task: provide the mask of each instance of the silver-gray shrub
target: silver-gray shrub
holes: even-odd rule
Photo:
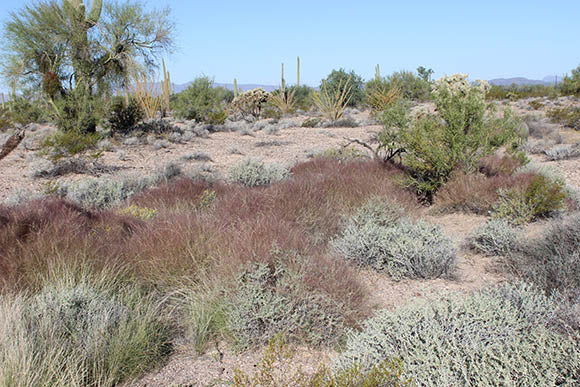
[[[445,236],[441,228],[437,225],[422,221],[414,222],[408,219],[400,218],[400,214],[390,206],[383,209],[375,203],[371,202],[363,206],[348,219],[342,233],[332,241],[332,245],[336,252],[343,257],[361,267],[370,267],[378,271],[386,271],[393,279],[412,278],[437,278],[450,275],[455,268],[456,250],[451,240]]]
[[[229,176],[232,181],[239,183],[247,187],[252,187],[270,184],[287,178],[290,174],[289,170],[283,166],[277,163],[267,164],[260,160],[249,158],[240,163],[231,167],[229,170]]]
[[[289,341],[306,342],[311,345],[332,344],[336,343],[343,333],[344,325],[344,318],[341,311],[341,304],[322,293],[318,293],[304,287],[303,282],[303,273],[299,270],[294,270],[278,261],[274,266],[263,263],[251,263],[238,277],[235,290],[228,303],[228,328],[233,334],[239,347],[244,348],[259,344],[265,344],[276,335],[280,333]]]
[[[555,318],[556,302],[531,286],[524,284],[507,285],[480,291],[468,296],[457,294],[434,300],[418,300],[395,311],[384,310],[365,322],[360,332],[351,331],[348,335],[346,349],[333,365],[337,369],[346,369],[356,363],[366,369],[390,358],[399,357],[405,365],[404,378],[411,377],[420,386],[543,385],[577,385],[580,375],[580,348],[574,339],[560,334],[550,328]]]
[[[544,151],[547,159],[552,161],[569,159],[572,158],[580,157],[580,144],[574,144],[576,145],[568,144],[561,144],[553,147]]]
[[[106,177],[100,178],[87,179],[65,185],[61,185],[58,189],[58,194],[68,199],[76,202],[86,207],[97,208],[108,208],[120,204],[132,196],[142,192],[146,189],[160,184],[169,180],[181,174],[181,171],[177,165],[173,164],[169,164],[149,176],[130,178],[114,179]]]
[[[517,228],[513,226],[507,221],[503,219],[493,219],[477,228],[469,238],[469,246],[473,249],[485,255],[490,256],[506,255],[513,251],[517,246],[519,233]]]

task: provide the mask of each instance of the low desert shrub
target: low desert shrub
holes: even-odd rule
[[[580,157],[580,143],[574,145],[570,144],[566,144],[556,145],[553,147],[544,151],[547,160],[553,161],[570,159]]]
[[[509,222],[516,225],[522,225],[528,223],[537,218],[549,216],[556,212],[566,208],[566,201],[567,195],[564,183],[560,180],[552,180],[542,175],[535,175],[527,185],[508,189],[500,189],[498,192],[498,200],[494,203],[492,213],[492,218],[497,219],[504,219]]]
[[[580,108],[576,107],[563,107],[561,108],[554,108],[550,109],[546,112],[546,116],[551,119],[552,122],[559,123],[565,126],[576,130],[580,130]]]
[[[8,108],[0,107],[0,131],[1,131],[10,127],[11,123],[9,112]]]
[[[181,174],[180,168],[173,164],[169,164],[152,175],[139,178],[134,178],[114,179],[105,177],[88,179],[73,183],[60,185],[57,190],[58,194],[86,207],[101,208],[108,208],[120,204],[132,196],[142,192],[146,189],[167,181]]]
[[[562,219],[554,219],[545,230],[541,236],[523,244],[520,250],[506,257],[507,266],[517,275],[525,280],[533,283],[548,292],[560,292],[576,298],[580,293],[580,215],[576,213]]]
[[[291,341],[304,341],[313,345],[332,344],[338,342],[344,327],[344,318],[341,312],[341,304],[327,295],[307,288],[304,283],[306,261],[298,256],[296,261],[289,263],[280,261],[269,264],[261,263],[250,263],[237,279],[236,286],[227,307],[228,312],[228,327],[234,335],[240,348],[246,348],[252,345],[266,343],[279,333]]]
[[[427,79],[416,75],[412,72],[408,71],[398,71],[386,77],[385,82],[388,90],[393,89],[398,89],[400,96],[408,100],[425,101],[431,98],[431,82]]]
[[[518,168],[522,166],[521,160],[512,156],[508,154],[503,155],[499,155],[495,154],[481,158],[479,161],[479,171],[488,177],[502,175],[512,175]]]
[[[368,154],[353,147],[343,147],[339,148],[330,148],[313,154],[313,157],[321,158],[325,158],[344,161],[359,159],[364,159],[369,157]]]
[[[213,80],[208,77],[204,76],[196,78],[188,88],[175,96],[172,102],[172,107],[173,111],[177,117],[184,119],[214,124],[223,124],[228,115],[225,112],[226,105],[233,100],[233,92],[220,87],[214,87]]]
[[[107,120],[112,130],[112,134],[126,134],[130,132],[140,120],[144,118],[144,113],[142,109],[135,99],[131,99],[128,104],[125,104],[124,98],[120,97],[115,97],[110,106],[107,116]]]
[[[535,385],[576,384],[580,375],[580,351],[575,340],[557,333],[550,328],[558,304],[529,285],[516,284],[480,291],[468,296],[463,295],[447,296],[440,299],[416,301],[393,312],[386,309],[364,323],[362,331],[349,333],[345,350],[335,364],[335,369],[346,369],[357,363],[364,369],[395,357],[403,360],[405,368],[402,374],[403,378],[412,378],[417,384],[426,386],[493,385]]]
[[[491,220],[475,230],[469,239],[469,246],[473,249],[485,255],[491,256],[495,256],[499,255],[503,256],[512,252],[516,249],[518,241],[518,230],[506,221],[501,219],[497,220]]]
[[[54,161],[56,161],[62,158],[73,156],[84,153],[95,148],[101,138],[100,134],[96,133],[88,133],[84,134],[77,131],[58,131],[55,133],[45,138],[41,145],[41,154],[45,154]]]
[[[9,117],[12,122],[24,125],[46,121],[48,118],[47,110],[46,106],[41,106],[39,101],[29,96],[24,96],[20,97],[16,97],[11,103],[11,109]]]
[[[252,187],[270,184],[284,179],[289,176],[289,170],[278,164],[273,164],[267,165],[262,161],[250,158],[248,158],[242,162],[231,167],[229,171],[229,175],[232,181],[239,183],[247,187]]]
[[[141,295],[136,288],[121,289],[114,295],[112,289],[103,289],[84,283],[74,285],[65,283],[46,286],[39,294],[32,296],[0,296],[0,385],[41,385],[45,386],[86,385],[114,386],[132,377],[136,377],[153,366],[168,353],[170,332],[168,325],[159,318],[160,312],[150,297]]]
[[[374,205],[367,204],[347,220],[345,229],[332,243],[334,249],[348,260],[360,266],[370,267],[378,271],[386,271],[393,279],[410,278],[436,278],[450,275],[455,267],[456,252],[451,240],[444,235],[440,227],[426,222],[419,221],[414,223],[406,219],[398,219],[398,212],[388,207],[383,209]]]

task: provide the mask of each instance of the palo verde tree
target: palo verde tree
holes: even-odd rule
[[[161,54],[171,50],[173,45],[173,24],[169,19],[169,10],[147,12],[141,3],[129,1],[123,2],[108,2],[101,0],[84,1],[80,0],[38,1],[12,13],[3,28],[2,51],[3,57],[1,72],[7,82],[16,82],[22,87],[42,89],[50,100],[66,97],[83,100],[109,91],[113,88],[126,86],[131,74],[145,71],[155,68]]]

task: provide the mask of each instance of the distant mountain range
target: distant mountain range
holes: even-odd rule
[[[498,86],[509,86],[513,84],[518,86],[529,85],[552,85],[561,80],[561,78],[554,76],[547,76],[540,80],[534,80],[522,77],[506,78],[501,78],[493,79],[489,80],[489,83]]]
[[[238,89],[245,91],[260,87],[264,88],[265,91],[270,92],[275,90],[279,88],[278,86],[267,85],[253,84],[238,84]],[[175,93],[179,93],[183,91],[189,87],[193,82],[193,81],[182,84],[172,84]],[[222,87],[228,90],[233,90],[233,84],[225,83],[214,83],[214,87]]]

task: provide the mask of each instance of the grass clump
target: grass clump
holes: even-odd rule
[[[371,201],[362,207],[351,217],[347,221],[346,227],[340,235],[332,241],[332,245],[340,255],[360,266],[370,267],[378,271],[386,271],[393,279],[412,278],[436,278],[450,275],[455,267],[456,251],[450,239],[445,236],[439,226],[421,221],[415,222],[401,218],[397,210],[393,208],[393,204]]]
[[[518,236],[518,230],[505,220],[500,219],[489,221],[475,230],[469,240],[469,246],[473,249],[485,255],[492,256],[502,255],[503,256],[513,252],[517,246]]]
[[[32,296],[1,296],[0,305],[0,385],[79,386],[114,386],[132,377],[138,376],[157,362],[168,353],[169,328],[159,317],[159,311],[150,298],[141,295],[137,289],[105,289],[85,283],[71,284],[60,283],[46,286],[39,294]]]
[[[346,349],[335,364],[335,369],[347,369],[357,363],[365,370],[393,357],[401,358],[405,365],[403,377],[412,379],[423,386],[495,385],[574,385],[580,377],[580,351],[574,339],[561,335],[550,329],[557,306],[555,301],[529,285],[516,284],[480,291],[468,296],[463,295],[447,296],[437,300],[426,300],[416,301],[393,312],[385,310],[364,323],[362,331],[349,333]]]
[[[298,256],[292,256],[288,262],[250,263],[237,279],[236,288],[228,304],[228,328],[233,334],[240,348],[245,348],[257,344],[265,344],[278,333],[292,341],[305,342],[312,345],[333,344],[337,342],[344,328],[344,320],[340,304],[323,293],[308,288],[305,284],[306,260]]]
[[[273,164],[267,165],[262,161],[250,158],[249,158],[230,168],[229,175],[232,181],[239,183],[247,187],[252,187],[266,185],[285,179],[289,176],[289,170],[278,164]]]

